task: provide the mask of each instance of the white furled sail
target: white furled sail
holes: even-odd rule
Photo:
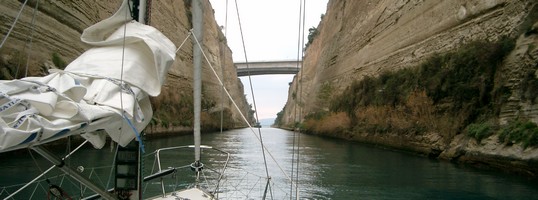
[[[105,144],[106,134],[123,147],[138,135],[137,131],[146,127],[153,115],[148,96],[158,96],[169,69],[175,58],[175,45],[165,36],[156,29],[132,20],[126,0],[121,7],[116,14],[86,29],[81,37],[82,41],[93,46],[67,66],[64,71],[58,70],[51,70],[49,75],[44,77],[29,77],[17,80],[0,80],[0,152],[15,150],[56,140],[71,135],[78,134],[87,139],[97,148],[101,148]]]

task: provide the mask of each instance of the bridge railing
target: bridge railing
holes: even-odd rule
[[[237,76],[258,75],[281,74],[297,74],[302,66],[302,61],[257,61],[255,62],[238,62],[234,63],[237,70]]]

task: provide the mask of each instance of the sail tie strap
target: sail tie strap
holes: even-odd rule
[[[135,93],[129,85],[122,81],[114,79],[107,77],[105,77],[105,79],[117,85],[121,90],[122,91],[130,95],[135,99],[137,99]],[[145,117],[138,102],[139,101],[134,101],[134,108],[136,112],[136,114],[134,114],[133,119],[140,123],[140,122],[144,121]]]
[[[144,145],[142,140],[140,136],[140,134],[137,129],[132,123],[130,119],[124,114],[123,113],[123,117],[127,122],[129,126],[130,126],[135,134],[137,139],[139,143],[140,149],[142,153],[145,153]]]
[[[32,116],[39,112],[34,108],[29,105],[29,103],[24,100],[22,100],[18,98],[12,98],[8,95],[2,92],[0,92],[0,99],[7,99],[8,101],[0,106],[0,113],[2,113],[17,105],[22,105],[24,110],[22,112],[7,114],[0,115],[1,116],[8,117],[12,117],[16,115],[15,120],[10,123],[8,123],[9,126],[16,129],[20,127],[26,120],[29,116]]]
[[[6,94],[0,91],[0,99],[4,99],[3,98],[7,99],[7,102],[1,105],[0,108],[0,113],[1,113],[20,103],[21,103],[22,100],[18,98],[11,98]]]

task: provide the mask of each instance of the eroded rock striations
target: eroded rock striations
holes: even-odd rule
[[[57,0],[55,1],[29,1],[22,11],[16,25],[0,51],[0,77],[4,79],[19,78],[26,75],[31,76],[43,75],[47,73],[47,69],[53,67],[62,68],[65,64],[70,62],[89,47],[80,41],[80,35],[85,28],[112,15],[121,4],[123,0],[107,1],[83,1]],[[175,132],[192,129],[192,52],[193,40],[189,38],[177,54],[176,60],[172,66],[162,92],[159,96],[152,99],[152,103],[155,111],[153,121],[145,132],[151,133]],[[204,37],[201,42],[211,64],[222,78],[225,85],[244,113],[248,113],[250,109],[248,103],[244,97],[243,86],[237,77],[230,50],[221,31],[217,26],[211,6],[208,0],[204,0]],[[184,41],[192,27],[190,20],[190,1],[161,0],[150,1],[149,23],[168,37],[178,47]],[[218,82],[208,67],[208,63],[203,61],[204,109],[202,125],[204,129],[216,129],[220,124],[220,111],[224,110],[225,128],[231,128],[244,126],[238,113],[228,99],[221,100],[221,90]],[[0,29],[3,38],[8,32],[16,17],[24,1],[7,0],[0,3]]]
[[[511,95],[501,107],[500,113],[496,119],[500,125],[519,118],[528,119],[534,123],[538,123],[538,105],[535,100],[521,99],[526,96],[536,98],[537,91],[527,91],[527,95],[520,95],[523,80],[529,73],[537,79],[538,73],[538,42],[536,13],[537,2],[532,0],[511,1],[507,0],[382,0],[378,1],[330,0],[326,12],[317,28],[317,35],[307,49],[302,68],[290,87],[288,101],[282,113],[281,124],[291,126],[303,120],[306,115],[322,111],[330,111],[326,96],[338,95],[355,81],[368,77],[376,77],[383,72],[416,66],[432,56],[452,51],[473,41],[498,41],[504,38],[517,38],[515,49],[506,58],[500,68],[501,75],[495,78],[498,83],[511,90]],[[436,157],[478,163],[505,168],[514,166],[524,173],[536,175],[538,171],[538,151],[535,147],[523,148],[519,144],[509,145],[499,143],[494,135],[479,142],[460,133],[454,133],[450,139],[443,138],[434,132],[425,134],[404,134],[388,133],[380,134],[348,131],[332,135],[334,136],[389,146],[421,153]]]

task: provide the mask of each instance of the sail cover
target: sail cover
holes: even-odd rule
[[[114,141],[124,146],[137,136],[137,130],[143,130],[152,118],[152,112],[149,96],[158,96],[169,69],[175,58],[175,45],[165,36],[155,28],[131,20],[128,5],[125,0],[118,12],[111,17],[85,29],[81,37],[82,41],[93,46],[72,62],[63,70],[51,70],[49,75],[44,77],[29,77],[17,80],[0,80],[0,152],[15,150],[45,143],[72,135],[78,134],[87,139],[98,149],[104,146],[107,134]]]

